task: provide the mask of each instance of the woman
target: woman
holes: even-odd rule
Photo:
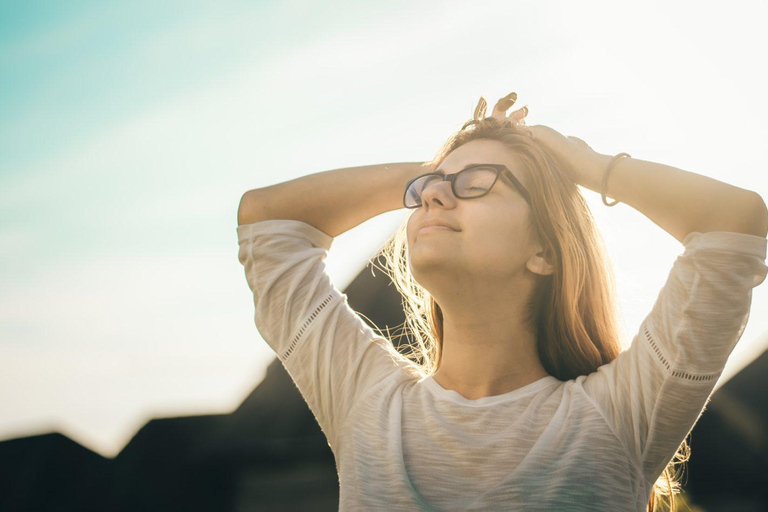
[[[238,213],[239,258],[254,296],[256,326],[286,368],[312,410],[337,460],[341,510],[654,510],[660,493],[674,497],[673,465],[688,456],[685,439],[701,414],[749,315],[752,289],[765,279],[768,212],[759,194],[678,169],[621,155],[617,158],[596,153],[584,142],[544,126],[525,127],[526,106],[506,116],[517,95],[501,98],[488,119],[482,97],[472,120],[450,138],[431,162],[377,165],[318,173],[243,194]],[[621,351],[611,265],[579,185],[606,194],[639,210],[685,245],[656,301],[627,350]],[[404,355],[383,335],[372,330],[350,306],[325,272],[324,260],[334,237],[372,217],[402,207],[414,210],[384,248],[396,284],[404,296],[407,319],[417,343]]]

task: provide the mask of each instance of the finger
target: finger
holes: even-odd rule
[[[486,112],[487,104],[486,100],[481,96],[474,113],[473,118],[475,122],[479,122],[483,120]]]
[[[517,98],[517,94],[513,92],[498,100],[493,110],[493,117],[506,118],[506,112],[515,102]]]
[[[522,108],[517,110],[510,115],[510,118],[518,121],[525,117],[528,113],[528,109],[527,106],[522,107]]]

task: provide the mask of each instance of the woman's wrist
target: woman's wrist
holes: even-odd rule
[[[603,176],[607,169],[610,162],[614,155],[607,155],[598,153],[594,153],[590,159],[590,161],[581,171],[578,184],[598,193],[601,193],[601,184]]]

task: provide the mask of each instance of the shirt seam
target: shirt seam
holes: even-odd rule
[[[283,350],[280,359],[283,361],[287,361],[293,353],[299,343],[304,337],[306,333],[323,310],[333,301],[334,293],[333,292],[327,294],[322,301],[311,309],[312,312],[306,316],[297,330],[291,337],[291,341],[286,349]]]
[[[652,356],[656,358],[661,367],[662,372],[665,372],[668,377],[680,383],[697,386],[703,383],[707,383],[718,377],[723,371],[706,374],[701,374],[686,372],[676,369],[676,365],[669,363],[664,356],[664,353],[656,342],[653,332],[655,329],[650,327],[651,322],[647,317],[643,322],[641,330],[645,338],[646,343],[644,343]],[[650,435],[646,440],[646,447],[640,455],[640,462],[641,467],[647,450],[651,440]],[[641,474],[646,486],[655,487],[655,480],[650,482],[641,468]],[[649,425],[653,422],[649,418]]]
[[[642,460],[644,453],[640,454],[640,461],[632,454],[629,448],[613,428],[597,404],[588,393],[584,392],[582,387],[582,392],[589,402],[598,413],[610,432],[623,448],[631,463],[640,476],[644,485],[647,487],[649,482],[642,467]],[[662,371],[666,371],[669,376],[674,376],[672,371],[664,364],[657,353],[650,347],[650,339],[646,338],[647,343],[642,343],[648,346],[652,353],[662,365]],[[641,331],[650,333],[648,329],[648,321],[646,318],[642,323]],[[683,382],[693,382],[686,379],[682,379]]]
[[[311,309],[311,313],[306,316],[299,327],[291,338],[292,340],[288,347],[278,356],[284,366],[285,366],[295,352],[301,342],[305,339],[308,332],[316,325],[316,321],[322,312],[326,311],[333,302],[335,292],[329,292],[322,301]],[[323,433],[327,436],[333,452],[335,451],[334,447],[338,445],[336,434],[329,436],[327,432],[323,428]],[[315,390],[318,395],[320,390]],[[332,421],[332,417],[326,419]]]
[[[645,338],[646,343],[643,343],[648,347],[655,358],[661,365],[664,372],[671,377],[682,381],[691,383],[700,382],[708,382],[717,379],[722,373],[722,369],[714,372],[704,373],[685,371],[676,364],[669,362],[665,352],[657,342],[653,332],[656,328],[650,329],[651,322],[646,319],[643,323],[641,331]]]
[[[318,317],[330,307],[346,301],[344,295],[337,296],[334,290],[326,295],[326,297],[312,309],[312,313],[306,316],[300,327],[292,337],[292,341],[286,349],[282,351],[280,359],[285,363],[289,360],[308,333],[317,323]],[[350,409],[343,419],[339,418],[340,421],[334,427],[336,431],[330,440],[334,451],[338,448],[340,454],[341,445],[340,444],[341,433],[349,418],[359,405],[368,395],[364,393],[351,405]],[[398,372],[404,371],[400,364],[394,366],[392,371],[380,383],[388,382],[390,379],[395,377]],[[390,344],[391,356],[395,356],[396,350],[388,339],[386,341]],[[372,339],[368,343],[375,343]],[[368,393],[374,391],[369,388]],[[416,367],[411,362],[410,366]]]

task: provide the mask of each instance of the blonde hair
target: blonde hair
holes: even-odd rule
[[[527,304],[528,319],[538,334],[537,349],[542,365],[549,374],[564,381],[595,372],[599,367],[614,360],[621,351],[615,279],[610,259],[587,202],[561,162],[523,126],[484,117],[484,109],[479,104],[474,117],[448,139],[432,160],[423,164],[424,172],[433,171],[455,149],[471,141],[482,139],[501,142],[517,156],[531,199],[529,227],[553,257],[555,272],[550,275],[535,275],[538,283]],[[407,328],[415,341],[399,345],[398,350],[415,363],[423,375],[433,375],[440,366],[443,335],[443,313],[431,295],[415,281],[409,269],[406,219],[378,253],[385,257],[386,267],[382,269],[393,281],[402,296]],[[668,496],[670,511],[675,509],[675,493],[681,492],[675,466],[688,460],[689,448],[685,439],[674,457],[654,484],[648,505],[647,512],[657,512],[661,505],[656,495]]]

